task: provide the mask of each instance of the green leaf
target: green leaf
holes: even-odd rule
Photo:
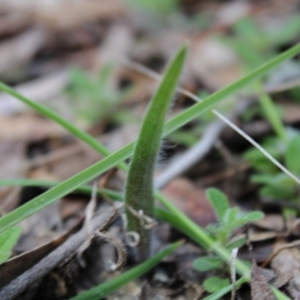
[[[237,248],[239,248],[243,246],[245,244],[247,240],[245,236],[237,236],[239,237],[235,238],[227,243],[226,246],[227,249],[230,250]]]
[[[247,213],[244,217],[244,219],[248,222],[254,222],[259,220],[263,218],[264,218],[264,213],[263,213],[260,211],[252,211],[254,212]]]
[[[222,222],[224,219],[225,215],[229,208],[229,204],[226,195],[217,189],[215,188],[210,188],[206,190],[206,194],[208,199],[212,205],[220,222]]]
[[[10,179],[12,180],[6,179],[8,180],[0,180],[0,187],[4,186],[21,187],[39,187],[44,188],[49,187],[53,187],[61,183],[61,181],[49,181],[45,180],[23,179]],[[123,199],[123,195],[122,193],[107,189],[97,189],[98,194],[99,196],[103,196],[104,195],[109,197],[113,200],[117,200],[122,201]],[[78,192],[89,196],[91,195],[93,189],[91,186],[87,185],[83,185],[75,189],[74,192]]]
[[[221,269],[224,267],[224,263],[219,257],[211,256],[204,256],[206,257],[201,257],[193,261],[193,267],[198,271],[203,272],[216,269]]]
[[[178,51],[178,52],[165,73],[164,77],[148,107],[137,142],[135,146],[134,152],[127,178],[125,189],[125,195],[127,223],[127,230],[137,232],[140,236],[140,242],[138,246],[142,261],[148,257],[150,249],[150,238],[151,232],[143,226],[138,218],[127,208],[129,207],[137,212],[142,211],[145,216],[153,217],[154,204],[153,187],[154,168],[162,137],[164,122],[168,110],[184,65],[187,49],[184,47]]]
[[[216,276],[212,276],[204,281],[203,286],[207,292],[212,293],[214,293],[220,290],[221,290],[229,285],[230,285],[230,283],[229,279],[225,278],[218,277]]]
[[[233,288],[233,285],[231,284],[215,292],[215,293],[204,298],[203,300],[215,300],[222,299],[220,298],[230,292]],[[247,278],[245,277],[241,277],[240,279],[236,281],[235,286],[236,290],[237,289],[244,283],[247,282]],[[281,295],[279,295],[278,299],[283,300],[287,300],[288,298],[287,299],[282,297],[282,293]]]
[[[262,88],[261,84],[257,84],[257,88],[259,92],[260,90],[260,95],[259,99],[263,109],[265,115],[272,126],[278,137],[282,139],[282,141],[287,142],[288,138],[284,127],[280,117],[272,100],[270,96],[264,92],[263,88]]]
[[[21,234],[21,228],[19,227],[12,227],[8,229],[0,234],[0,264],[4,263],[7,259],[8,260],[11,255],[12,249],[18,240]]]
[[[239,220],[241,216],[241,214],[238,208],[237,207],[233,207],[233,208],[228,209],[225,214],[223,220],[223,222],[229,229],[230,227],[232,231],[236,225],[237,220]]]
[[[265,186],[260,189],[260,194],[264,197],[271,199],[279,199],[290,198],[295,196],[295,190],[290,188],[291,187],[277,186],[271,185],[273,186]]]
[[[293,174],[298,175],[300,176],[300,136],[298,135],[297,135],[293,138],[292,138],[288,144],[286,153],[285,158],[286,168],[287,166],[288,170],[292,172]]]
[[[251,178],[251,182],[254,183],[256,183],[268,185],[274,185],[274,174],[256,174],[258,175],[253,175]]]
[[[136,279],[144,274],[153,268],[162,260],[169,255],[182,244],[182,242],[178,242],[171,245],[143,263],[132,269],[122,274],[111,280],[91,289],[90,290],[70,299],[75,300],[96,300],[101,299],[105,297],[109,294],[117,290],[128,283]]]

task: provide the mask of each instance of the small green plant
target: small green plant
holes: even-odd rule
[[[12,227],[8,229],[0,234],[0,264],[1,264],[8,260],[11,255],[13,247],[14,247],[21,234],[21,228],[17,226],[16,227]]]
[[[141,219],[144,216],[152,218],[154,210],[153,180],[154,168],[162,137],[165,118],[167,112],[182,70],[186,54],[186,48],[182,48],[177,54],[167,70],[165,75],[152,100],[145,116],[138,140],[135,146],[132,160],[129,171],[125,188],[125,196],[127,224],[127,231],[138,233],[139,237],[138,252],[138,260],[143,260],[147,259],[150,253],[150,249],[151,231],[145,227]],[[141,213],[140,218],[136,216]]]
[[[260,93],[259,98],[264,116],[265,116],[271,125],[277,136],[269,137],[262,143],[262,146],[278,160],[283,162],[287,169],[297,176],[300,176],[300,161],[299,157],[300,143],[300,134],[295,130],[284,127],[279,114],[270,96],[263,92],[261,88],[258,84],[258,89]],[[278,170],[270,161],[266,160],[262,157],[260,152],[255,149],[251,149],[245,153],[245,158],[250,161],[252,165],[257,172],[251,179],[253,183],[261,184],[260,195],[268,199],[283,199],[296,202],[299,198],[299,186],[287,175]]]
[[[299,186],[287,175],[281,172],[267,161],[257,152],[253,148],[245,154],[245,158],[249,160],[257,172],[251,179],[253,183],[261,184],[260,191],[261,196],[268,199],[282,199],[297,202],[299,199]],[[275,137],[269,138],[262,144],[269,149],[277,159],[283,161],[288,170],[290,170],[295,176],[300,176],[300,163],[299,159],[300,141],[300,135],[292,130],[288,136],[287,143],[282,142],[281,138]]]
[[[230,251],[235,248],[239,248],[245,244],[246,240],[244,236],[231,239],[234,232],[241,227],[247,224],[261,219],[265,215],[259,211],[255,211],[248,213],[243,213],[236,207],[230,208],[228,200],[225,194],[215,188],[211,188],[206,191],[207,198],[213,207],[219,222],[215,225],[211,225],[207,226],[207,230],[209,231],[214,242],[227,249]],[[206,256],[196,259],[193,264],[195,269],[202,272],[219,269],[223,272],[225,270],[229,271],[224,261],[217,256],[213,255],[214,256]],[[211,277],[205,280],[204,285],[205,289],[210,293],[215,292],[230,284],[228,278],[215,277]]]
[[[134,152],[134,143],[129,144],[120,150],[112,154],[101,144],[91,136],[46,107],[20,94],[13,89],[1,82],[0,83],[0,89],[5,92],[15,97],[38,112],[52,120],[105,156],[101,161],[95,164],[65,181],[59,183],[54,187],[4,216],[0,220],[0,233],[4,231],[50,204],[78,188],[95,177],[102,174],[113,166],[118,166],[123,170],[127,171],[127,166],[122,162]],[[205,101],[196,104],[165,123],[163,132],[163,136],[167,135],[186,124],[204,112],[209,110],[229,96],[261,77],[284,61],[299,53],[300,49],[300,45],[298,44],[252,71],[247,75],[230,85],[209,96]],[[159,217],[184,233],[204,248],[213,251],[223,262],[230,263],[230,252],[224,247],[217,243],[207,231],[197,225],[186,216],[158,192],[155,190],[155,196],[169,211],[156,209],[155,213]],[[236,286],[240,286],[244,282],[251,280],[250,269],[248,265],[238,259],[235,262],[236,272],[242,276],[236,283]],[[234,286],[230,285],[206,298],[212,300],[218,299],[230,291]],[[285,300],[290,299],[276,288],[272,288],[273,293],[278,299]]]
[[[110,81],[113,69],[113,65],[109,64],[105,64],[99,71],[98,77],[94,78],[89,74],[80,69],[76,68],[72,69],[70,73],[70,86],[67,92],[68,97],[70,98],[72,102],[70,106],[74,111],[76,117],[87,126],[93,125],[98,121],[107,121],[111,120],[117,122],[122,122],[125,118],[129,119],[122,110],[116,109],[119,104],[128,96],[133,89],[129,88],[119,91],[111,86]]]
[[[248,17],[241,20],[236,23],[233,28],[233,37],[221,37],[221,40],[231,47],[241,57],[248,67],[254,67],[261,64],[274,54],[274,49],[276,49],[280,46],[294,39],[299,35],[300,25],[300,21],[298,16],[290,18],[281,26],[270,28],[263,28],[252,18]]]

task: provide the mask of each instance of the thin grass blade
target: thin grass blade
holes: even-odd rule
[[[63,181],[49,181],[45,180],[23,179],[12,179],[10,180],[0,180],[0,187],[4,186],[19,187],[41,187],[39,188],[53,187],[61,183]],[[99,188],[101,189],[97,189],[98,196],[105,195],[109,197],[113,200],[117,200],[122,201],[123,197],[124,196],[120,193],[116,192],[115,191],[103,188]],[[90,196],[93,190],[92,186],[87,185],[83,185],[75,189],[74,192],[77,192]]]
[[[240,90],[249,84],[263,76],[283,62],[288,59],[294,56],[300,52],[300,44],[298,44],[272,59],[267,62],[261,66],[257,68],[244,77],[230,85],[216,92],[207,98],[203,101],[194,105],[179,115],[175,117],[167,123],[164,129],[164,134],[168,134],[174,131],[182,126],[187,123],[188,118],[190,121],[200,114],[212,108],[227,97]]]

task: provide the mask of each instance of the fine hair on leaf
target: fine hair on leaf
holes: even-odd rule
[[[167,113],[184,64],[186,53],[186,47],[182,47],[178,52],[173,60],[166,70],[165,75],[160,84],[147,110],[138,139],[136,143],[126,183],[125,190],[126,215],[127,219],[127,231],[139,233],[140,241],[138,245],[137,251],[138,260],[145,260],[150,254],[150,247],[151,231],[142,224],[141,219],[136,216],[132,211],[133,210],[146,216],[152,218],[154,209],[153,180],[155,162],[158,154],[162,136],[165,119]]]

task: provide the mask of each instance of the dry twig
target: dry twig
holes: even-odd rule
[[[38,280],[39,280],[60,264],[71,257],[86,239],[86,228],[82,228],[79,232],[74,235],[63,244],[43,259],[32,268],[21,275],[0,290],[0,300],[10,300],[14,299],[23,292],[31,285]],[[117,214],[115,208],[108,208],[100,215],[95,216],[92,222],[93,231],[101,227],[110,219]]]

